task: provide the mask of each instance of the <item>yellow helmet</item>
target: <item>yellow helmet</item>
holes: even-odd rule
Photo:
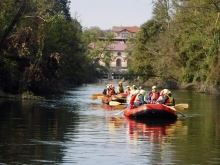
[[[122,84],[122,82],[119,82],[119,84]]]

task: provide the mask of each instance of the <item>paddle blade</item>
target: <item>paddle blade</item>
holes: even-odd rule
[[[104,94],[100,94],[102,93],[98,94],[94,94],[91,96],[104,96]]]
[[[112,107],[113,110],[117,110],[126,108],[126,106],[124,105],[117,105]]]
[[[97,98],[103,100],[104,98],[104,96],[97,96]]]
[[[176,104],[183,107],[186,109],[190,106],[189,105],[185,103],[179,103],[181,104]]]
[[[120,102],[114,101],[110,101],[109,104],[111,106],[116,106],[122,104]]]
[[[188,104],[177,104],[173,107],[178,110],[183,110],[188,108]]]
[[[97,96],[92,96],[91,99],[93,100],[98,99]]]

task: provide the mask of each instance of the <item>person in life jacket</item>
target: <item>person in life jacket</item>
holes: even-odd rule
[[[126,93],[129,95],[131,90],[129,85],[128,87],[127,85],[127,88],[125,92]]]
[[[106,86],[102,93],[105,95],[107,94],[107,89],[108,85],[106,85]]]
[[[131,91],[129,92],[133,92],[138,89],[137,88],[135,85],[134,85],[131,86]]]
[[[160,95],[160,93],[156,91],[156,86],[152,86],[152,90],[148,95],[147,99],[147,103],[152,104],[154,104],[156,102]]]
[[[124,90],[122,82],[119,82],[118,86],[117,87],[117,92],[118,94],[123,93],[124,93]]]
[[[134,103],[134,107],[138,107],[142,105],[142,104],[146,104],[145,103],[144,99],[146,91],[142,89],[141,91],[140,89],[140,91],[135,98]]]
[[[111,90],[110,86],[107,86],[106,96],[109,97],[111,97],[113,95],[112,88]]]
[[[169,99],[165,102],[166,105],[171,106],[175,106],[175,100],[173,96],[172,98],[172,94],[169,90],[168,95]]]
[[[131,95],[129,101],[129,102],[127,107],[131,109],[135,108],[134,107],[134,102],[136,97],[139,93],[139,90],[133,90],[130,95]]]
[[[174,106],[175,105],[175,101],[173,97],[172,96],[171,92],[167,89],[164,89],[163,92],[163,98],[159,100],[156,101],[156,103],[163,104],[170,106]]]
[[[114,95],[116,94],[115,89],[116,88],[112,85],[110,85],[111,94]]]

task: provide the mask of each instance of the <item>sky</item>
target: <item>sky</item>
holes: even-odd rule
[[[105,30],[112,29],[113,26],[136,26],[140,27],[143,23],[147,22],[152,16],[152,0],[69,0],[71,1],[70,6],[70,8],[71,16],[79,21],[83,27],[83,28],[98,27],[102,30]]]

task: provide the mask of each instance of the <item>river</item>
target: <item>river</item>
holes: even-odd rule
[[[0,98],[0,164],[64,164],[95,165],[99,164],[104,165],[122,164],[127,165],[152,165],[150,164],[163,165],[168,164],[185,165],[220,164],[220,121],[219,96],[205,94],[182,90],[172,90],[172,93],[177,103],[189,103],[189,109],[181,111],[186,117],[179,115],[177,120],[168,122],[150,121],[140,122],[128,119],[123,116],[123,113],[116,115],[122,109],[114,110],[109,106],[101,104],[101,100],[91,100],[91,95],[95,93],[101,93],[106,83],[99,83],[97,84],[89,84],[79,87],[68,88],[64,94],[60,95],[47,95],[45,101],[17,100]],[[145,88],[149,92],[150,88]]]

